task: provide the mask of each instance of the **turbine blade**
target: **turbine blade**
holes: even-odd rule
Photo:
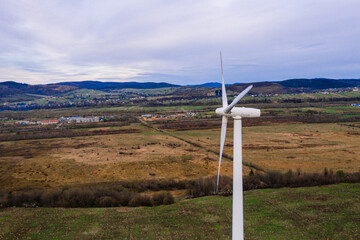
[[[216,192],[217,193],[218,193],[218,189],[219,181],[220,171],[222,156],[225,140],[226,134],[227,122],[228,118],[226,116],[222,116],[221,136],[220,139],[220,148],[219,163],[217,179]]]
[[[224,112],[227,113],[239,102],[241,98],[245,95],[252,89],[253,85],[251,85],[248,87],[239,94],[233,101],[233,102],[224,109]]]
[[[226,93],[225,82],[224,84],[223,70],[222,57],[221,50],[220,52],[220,56],[221,68],[222,84],[222,103],[223,107],[227,107],[228,105],[227,97]]]

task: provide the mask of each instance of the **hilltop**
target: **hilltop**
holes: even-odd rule
[[[69,92],[78,89],[84,89],[97,90],[109,92],[125,89],[149,89],[172,88],[176,88],[180,92],[189,88],[195,89],[196,88],[204,90],[211,88],[220,88],[221,84],[216,82],[212,82],[196,85],[188,85],[184,86],[162,82],[159,83],[155,82],[105,82],[95,81],[63,82],[41,85],[32,85],[10,81],[0,82],[0,96],[4,97],[5,96],[19,94],[30,94],[53,95]],[[315,78],[313,79],[291,79],[271,82],[267,81],[260,82],[227,84],[227,89],[231,91],[238,91],[251,84],[255,85],[251,93],[258,94],[279,94],[294,93],[304,91],[310,91],[322,89],[360,87],[360,79],[337,79]]]
[[[217,100],[221,95],[221,83],[211,82],[198,85],[190,85],[184,86],[166,83],[146,82],[104,82],[96,81],[64,82],[42,85],[32,85],[8,81],[0,83],[0,103],[4,104],[2,109],[15,110],[44,108],[57,108],[79,106],[117,105],[119,106],[133,104],[140,106],[162,106],[178,104],[187,104],[191,102],[200,101],[195,104],[205,104],[209,105],[217,104]],[[253,87],[249,94],[254,97],[260,97],[265,98],[285,94],[290,95],[302,93],[306,93],[327,92],[329,97],[334,97],[329,93],[350,91],[355,87],[360,87],[360,80],[356,79],[331,79],[320,78],[316,79],[291,79],[282,81],[272,82],[265,81],[261,82],[227,84],[227,95],[232,98],[252,83]],[[252,101],[266,101],[263,99],[257,98]],[[358,97],[354,92],[353,97]],[[335,97],[341,97],[340,94]],[[350,96],[342,96],[347,98]],[[296,98],[303,98],[299,96]]]

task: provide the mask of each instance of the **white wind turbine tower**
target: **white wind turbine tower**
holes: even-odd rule
[[[258,109],[241,107],[234,107],[244,95],[249,92],[252,87],[252,85],[248,87],[237,96],[230,105],[228,105],[226,92],[223,75],[222,57],[220,52],[221,69],[222,79],[222,107],[216,109],[216,113],[222,116],[222,120],[220,144],[219,166],[218,171],[216,192],[218,192],[218,188],[220,171],[221,162],[225,139],[228,117],[232,117],[234,120],[234,132],[233,155],[233,198],[232,233],[232,239],[237,240],[244,239],[243,214],[243,191],[242,168],[242,118],[260,117],[260,110]]]

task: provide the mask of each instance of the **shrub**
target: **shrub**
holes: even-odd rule
[[[327,176],[329,173],[327,168],[324,168],[324,176]]]
[[[118,206],[118,201],[114,198],[110,196],[104,196],[100,198],[99,198],[96,205],[99,207],[113,207]]]
[[[8,206],[9,206],[9,202],[8,201],[9,194],[5,192],[1,192],[3,193],[0,193],[0,208],[4,208]]]
[[[33,190],[33,191],[28,190],[26,191],[15,191],[10,194],[9,197],[11,199],[12,205],[12,206],[25,207],[37,207],[40,201],[41,191],[37,190]]]
[[[63,199],[63,206],[66,207],[92,207],[94,206],[95,198],[93,192],[89,190],[76,188],[74,189],[70,189],[64,190],[62,195]]]
[[[163,200],[163,204],[166,205],[172,204],[174,203],[174,199],[171,193],[170,192],[166,192]]]
[[[214,177],[212,178],[199,178],[199,179],[194,181],[191,188],[188,191],[189,195],[191,196],[198,197],[213,194],[215,193],[216,183],[216,179],[214,184]]]
[[[128,206],[129,204],[130,196],[129,192],[125,191],[121,192],[117,195],[117,200],[118,200],[120,205],[123,206]]]
[[[10,196],[9,196],[11,200],[12,206],[21,206],[23,202],[26,202],[27,200],[24,192],[18,191],[13,191],[15,192],[11,192]]]
[[[143,196],[139,194],[132,194],[130,197],[129,204],[127,205],[131,207],[146,206],[151,206],[151,201],[150,197],[146,196]]]
[[[260,187],[261,183],[260,178],[257,176],[253,175],[250,177],[244,178],[243,181],[243,189],[246,190],[256,189]],[[228,196],[230,192],[231,189],[231,193],[230,196],[232,193],[232,183],[230,183],[226,185]]]
[[[162,205],[164,202],[165,197],[165,193],[163,192],[159,193],[155,193],[152,197],[152,205],[155,206]]]
[[[57,207],[62,206],[61,198],[62,194],[62,190],[60,189],[51,189],[53,190],[48,190],[43,192],[40,197],[40,206],[51,207]]]
[[[345,178],[345,174],[343,170],[338,170],[336,173],[336,175],[337,177],[342,179]]]
[[[152,206],[151,199],[149,196],[142,196],[141,199],[141,206]]]
[[[174,199],[171,193],[169,192],[162,192],[160,193],[155,193],[152,197],[152,204],[153,206],[164,205],[168,205],[174,203]]]

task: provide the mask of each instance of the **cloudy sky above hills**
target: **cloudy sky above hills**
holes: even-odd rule
[[[79,1],[63,0],[55,1],[39,0],[26,1],[18,0],[14,1],[0,0],[0,81],[14,81],[35,84],[51,83],[65,81],[97,80],[102,81],[144,81],[167,82],[177,84],[195,84],[220,80],[219,50],[223,52],[224,71],[226,83],[281,80],[291,78],[312,78],[317,77],[340,78],[360,78],[360,30],[358,26],[360,22],[360,2],[356,0],[295,0],[199,1],[181,1],[125,0]]]

